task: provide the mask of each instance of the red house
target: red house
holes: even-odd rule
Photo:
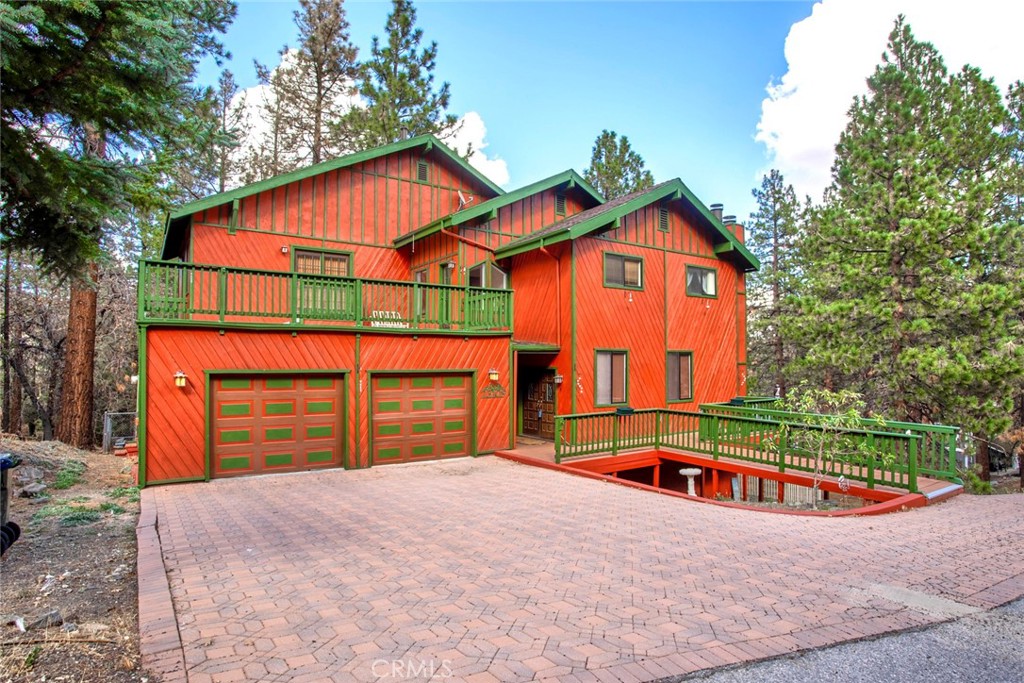
[[[169,217],[161,259],[140,264],[140,484],[151,484],[331,467],[349,468],[486,453],[514,446],[518,434],[553,437],[553,415],[612,410],[619,406],[692,408],[745,393],[745,274],[759,265],[742,243],[742,229],[708,210],[678,179],[607,202],[572,170],[506,194],[432,136],[422,136],[314,166],[184,205]]]

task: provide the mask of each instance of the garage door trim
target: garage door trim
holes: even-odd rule
[[[469,397],[470,402],[469,411],[469,436],[470,444],[469,455],[475,458],[478,454],[477,443],[477,380],[478,370],[470,368],[462,369],[446,369],[386,370],[367,370],[368,379],[367,384],[368,411],[367,416],[368,450],[368,463],[371,468],[374,464],[374,441],[373,416],[374,400],[373,396],[374,378],[391,376],[396,377],[419,376],[468,376],[470,384]]]
[[[339,378],[342,383],[340,415],[341,455],[342,468],[349,469],[348,419],[348,376],[351,371],[347,369],[284,369],[264,370],[242,369],[208,369],[204,371],[204,393],[205,416],[204,423],[205,464],[204,481],[211,481],[213,452],[214,424],[216,407],[213,400],[213,380],[220,377],[242,376],[249,377],[263,377],[279,375],[299,377],[320,376],[330,376]]]

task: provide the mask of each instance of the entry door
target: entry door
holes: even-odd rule
[[[555,401],[556,389],[554,370],[546,370],[528,383],[525,396],[523,418],[523,433],[554,440],[554,419],[556,411]]]

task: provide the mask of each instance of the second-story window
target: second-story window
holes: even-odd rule
[[[717,297],[717,271],[714,269],[688,265],[686,267],[686,292],[688,296],[709,297]]]
[[[350,254],[323,252],[304,249],[295,249],[295,272],[306,274],[327,275],[348,277],[350,273]]]
[[[612,253],[604,253],[604,282],[605,286],[639,289],[643,287],[643,259]]]

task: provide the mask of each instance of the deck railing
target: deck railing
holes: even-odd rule
[[[860,425],[875,432],[912,434],[920,437],[919,467],[918,472],[923,475],[953,481],[957,480],[956,446],[959,429],[953,426],[892,421],[863,418]],[[785,422],[795,421],[810,424],[814,424],[828,417],[819,414],[790,412],[774,408],[771,402],[759,401],[755,406],[748,398],[742,406],[728,403],[699,405],[699,411],[707,413],[764,419]]]
[[[711,456],[715,460],[725,457],[771,466],[782,472],[789,470],[810,472],[862,482],[869,488],[886,485],[917,492],[921,435],[863,429],[838,429],[848,453],[840,457],[818,458],[812,446],[826,428],[819,425],[788,422],[784,430],[780,421],[730,415],[651,409],[622,414],[613,412],[555,416],[555,459],[559,464],[564,458],[606,453],[614,456],[625,450],[668,447]]]
[[[410,282],[375,280],[160,261],[141,261],[139,272],[138,318],[140,322],[218,321],[240,323],[334,325],[459,332],[512,330],[512,291]]]

